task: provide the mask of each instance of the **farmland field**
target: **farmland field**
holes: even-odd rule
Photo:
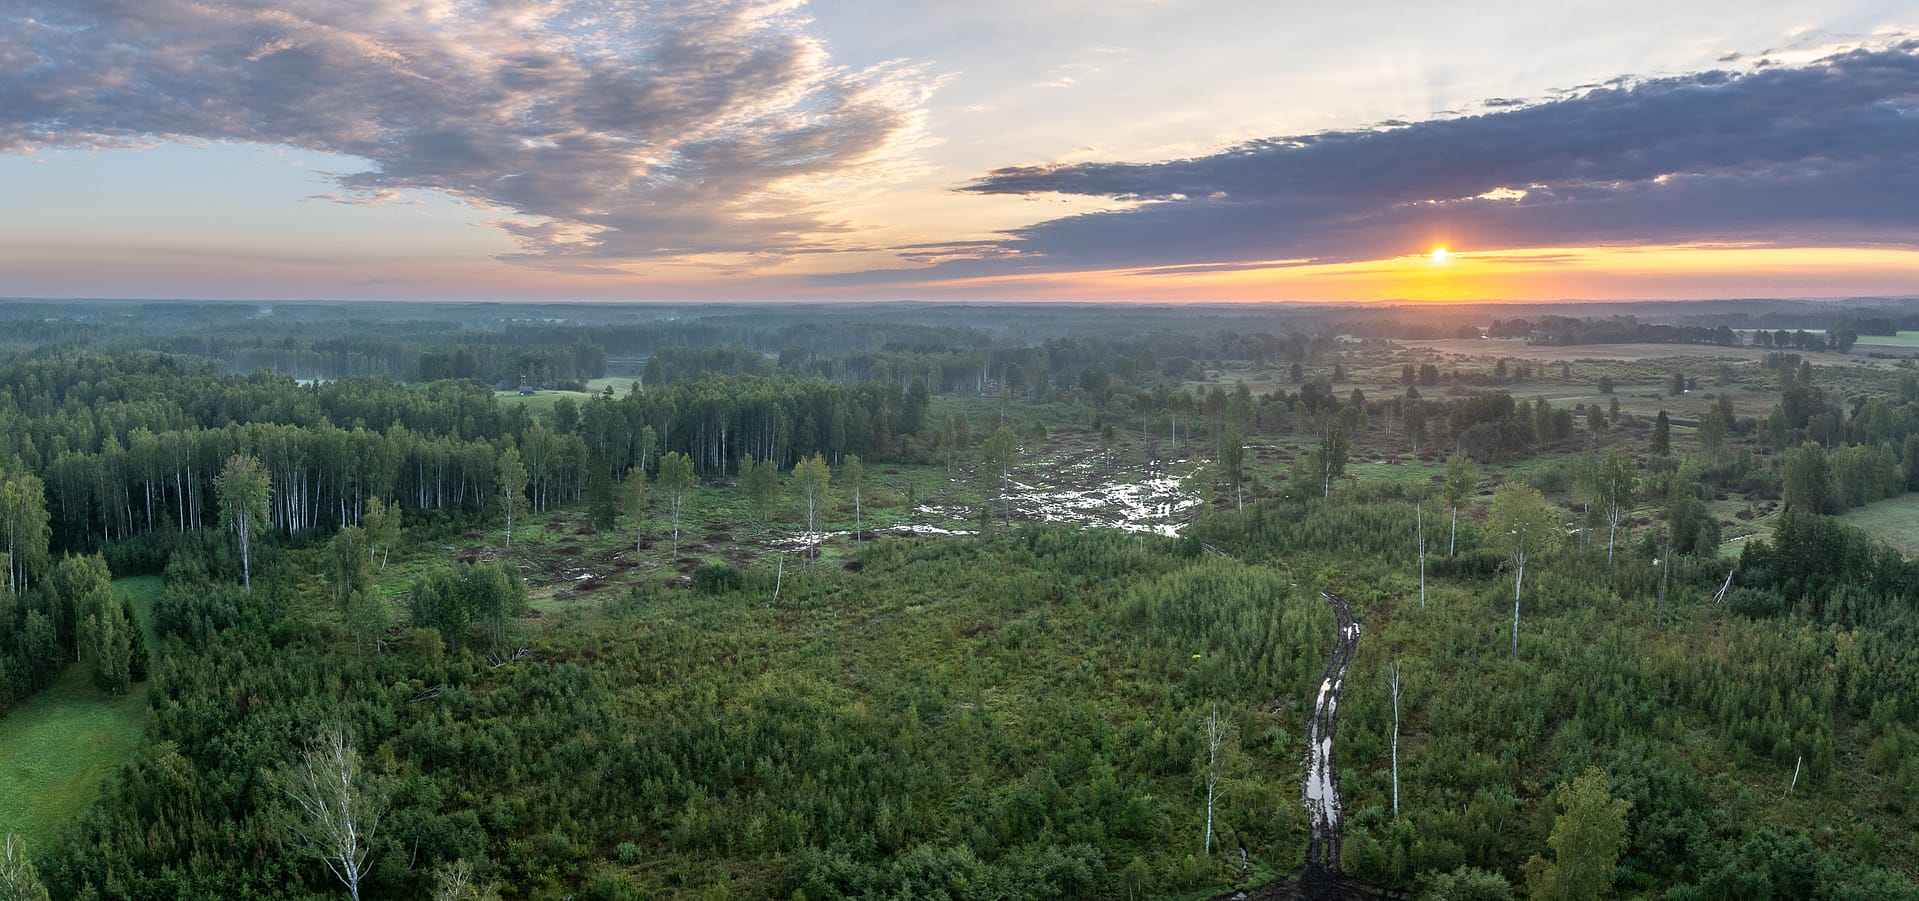
[[[1919,331],[1902,331],[1893,336],[1865,335],[1860,336],[1857,342],[1857,346],[1889,347],[1900,348],[1919,348]]]

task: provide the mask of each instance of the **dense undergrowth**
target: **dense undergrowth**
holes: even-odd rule
[[[1188,540],[1031,528],[994,538],[872,543],[857,571],[813,573],[787,585],[778,607],[758,585],[720,594],[643,590],[514,633],[533,653],[502,665],[481,630],[455,655],[428,631],[363,655],[323,602],[288,588],[305,560],[290,551],[262,596],[235,608],[181,567],[159,609],[174,646],[156,670],[150,745],[41,867],[57,897],[299,897],[336,891],[324,871],[276,837],[285,801],[271,778],[322,723],[343,722],[365,749],[389,795],[366,897],[424,897],[437,864],[466,859],[513,897],[1155,897],[1222,888],[1239,877],[1239,848],[1267,874],[1296,864],[1305,841],[1296,783],[1303,713],[1332,635],[1318,589],[1334,587],[1355,603],[1366,631],[1345,698],[1340,754],[1350,812],[1345,869],[1381,883],[1414,886],[1426,873],[1469,865],[1510,875],[1546,842],[1554,786],[1595,765],[1633,808],[1616,884],[1644,897],[1911,897],[1897,870],[1911,868],[1919,770],[1910,761],[1913,692],[1909,654],[1878,629],[1792,614],[1758,620],[1709,603],[1722,570],[1694,563],[1676,579],[1663,626],[1654,627],[1651,561],[1568,549],[1531,582],[1519,662],[1504,658],[1510,582],[1487,571],[1476,525],[1465,523],[1457,560],[1437,556],[1423,609],[1407,544],[1338,542],[1332,535],[1409,533],[1410,505],[1386,495],[1256,506],[1206,520]],[[1203,725],[1213,704],[1230,724],[1210,856],[1204,854]],[[1400,813],[1391,814],[1385,667],[1404,667]]]

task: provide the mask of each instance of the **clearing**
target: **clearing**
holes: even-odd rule
[[[1910,557],[1919,554],[1919,493],[1908,493],[1900,496],[1872,503],[1845,513],[1840,518],[1847,523],[1865,530],[1880,541]]]
[[[58,831],[94,799],[104,781],[137,750],[146,720],[147,685],[141,683],[121,697],[109,697],[96,690],[83,666],[68,666],[55,683],[0,719],[0,833],[20,833],[30,854],[47,848]],[[115,580],[115,592],[132,600],[141,617],[154,654],[151,607],[161,585],[158,576]]]

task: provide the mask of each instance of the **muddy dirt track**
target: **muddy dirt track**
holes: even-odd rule
[[[1301,799],[1309,815],[1310,831],[1306,862],[1308,872],[1316,869],[1337,873],[1339,869],[1343,816],[1338,788],[1337,758],[1334,746],[1339,698],[1347,671],[1355,654],[1360,634],[1360,628],[1348,603],[1335,593],[1321,592],[1337,619],[1337,633],[1332,655],[1320,686],[1309,723],[1309,742],[1303,769]]]
[[[1297,872],[1253,889],[1217,895],[1215,901],[1292,901],[1299,898],[1314,901],[1384,901],[1408,896],[1346,878],[1339,870],[1343,821],[1334,738],[1336,733],[1338,704],[1345,678],[1357,648],[1361,630],[1347,601],[1333,592],[1321,592],[1336,617],[1337,627],[1335,642],[1308,724],[1309,743],[1304,760],[1300,798],[1309,815],[1310,833],[1305,865]]]

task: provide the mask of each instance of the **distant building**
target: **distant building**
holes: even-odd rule
[[[512,391],[516,389],[516,383],[512,380],[508,380],[502,379],[494,385],[494,390],[503,392],[508,391]]]
[[[522,384],[518,386],[518,393],[523,396],[529,396],[535,393],[535,389],[532,385]]]

